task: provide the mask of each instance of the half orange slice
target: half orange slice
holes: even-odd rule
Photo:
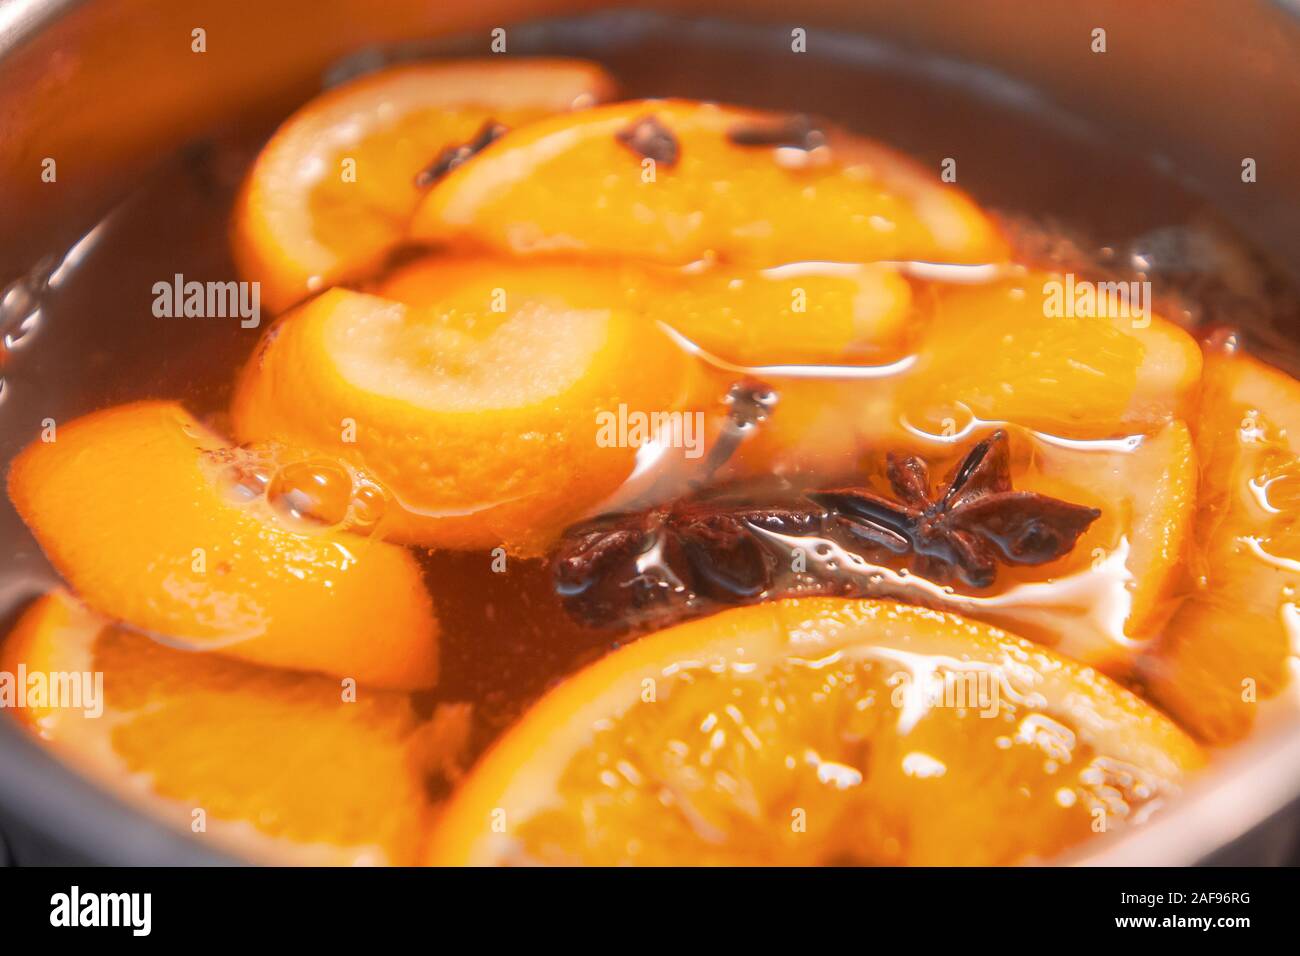
[[[232,248],[242,276],[261,282],[262,303],[277,313],[313,292],[366,274],[379,264],[388,250],[403,238],[410,217],[428,185],[420,175],[457,147],[472,150],[476,140],[554,113],[592,104],[611,95],[614,83],[600,67],[576,59],[491,59],[403,65],[368,75],[316,97],[284,123],[260,153],[238,199],[232,227]]]
[[[660,329],[617,305],[625,298],[615,273],[585,267],[540,271],[481,261],[445,272],[436,305],[416,308],[385,298],[333,289],[282,319],[244,371],[232,408],[235,431],[243,440],[275,440],[344,457],[374,476],[390,492],[394,505],[382,531],[396,540],[431,546],[468,549],[506,547],[518,553],[541,553],[566,525],[615,491],[631,474],[650,435],[644,428],[619,428],[619,422],[648,423],[681,412],[690,395],[687,358]]]
[[[948,614],[885,602],[816,599],[778,602],[726,612],[651,635],[609,656],[553,690],[481,761],[435,827],[428,858],[437,864],[807,864],[820,863],[995,864],[1048,856],[1090,835],[1144,815],[1203,760],[1195,744],[1169,720],[1131,693],[1090,670],[994,628]]]
[[[407,688],[432,686],[438,673],[437,623],[418,565],[407,551],[345,529],[376,502],[354,484],[354,473],[333,460],[314,459],[275,448],[233,448],[173,402],[143,402],[107,409],[59,426],[53,442],[34,442],[15,459],[8,478],[9,495],[54,566],[89,606],[107,617],[192,650],[208,650],[266,665],[330,673],[366,685]]]
[[[1053,309],[1051,289],[1066,285],[1065,277],[1051,273],[1031,272],[990,283],[941,289],[935,303],[934,316],[919,347],[917,366],[904,383],[900,402],[910,422],[938,434],[944,420],[1010,422],[1068,438],[1103,438],[1152,431],[1175,418],[1187,418],[1196,401],[1202,365],[1201,348],[1186,331],[1148,310],[1140,317],[1108,302],[1089,313]]]
[[[711,256],[765,267],[809,260],[856,262],[901,259],[977,262],[1004,259],[1007,249],[996,228],[962,192],[927,175],[910,161],[872,142],[815,126],[800,118],[682,100],[629,101],[545,120],[503,136],[491,149],[450,174],[425,197],[412,223],[412,238],[427,241],[461,241],[515,253],[556,252],[649,259],[679,265]]]
[[[108,624],[63,592],[52,592],[31,606],[0,648],[0,670],[27,676],[27,694],[11,713],[79,771],[219,849],[261,862],[311,864],[414,863],[428,811],[422,766],[427,726],[418,719],[406,695],[364,689],[349,701],[337,681],[314,675],[268,670],[216,655],[178,651]],[[58,678],[61,694],[48,694]]]

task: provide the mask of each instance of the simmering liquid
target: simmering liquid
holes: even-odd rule
[[[1032,312],[1057,293],[1062,323],[1082,301],[1073,287],[1047,290],[1044,277],[1070,275],[1133,291],[1133,329],[1155,315],[1207,342],[1204,353],[1228,363],[1254,353],[1285,372],[1300,373],[1300,355],[1278,347],[1297,299],[1261,253],[1237,239],[1206,204],[1145,160],[972,68],[928,75],[869,44],[828,59],[782,56],[754,31],[702,27],[671,34],[651,21],[613,42],[599,42],[576,20],[528,36],[523,45],[595,59],[619,80],[621,98],[686,97],[783,111],[807,111],[910,155],[930,177],[955,169],[955,183],[1002,224],[1015,250],[1016,266],[900,261],[888,265],[909,316],[894,344],[828,361],[819,358],[815,329],[785,332],[769,350],[763,337],[743,338],[744,315],[715,341],[677,327],[669,333],[710,396],[672,441],[642,447],[628,481],[581,516],[669,514],[684,499],[751,515],[743,535],[717,552],[735,557],[756,546],[769,557],[766,578],[738,558],[685,598],[662,600],[650,593],[673,588],[683,566],[660,548],[637,558],[641,595],[594,606],[586,566],[558,572],[554,549],[503,556],[494,548],[411,548],[440,622],[437,687],[412,694],[417,714],[467,736],[456,757],[426,779],[435,800],[451,792],[478,756],[555,683],[648,632],[777,596],[880,597],[964,615],[1019,634],[1147,694],[1161,637],[1213,576],[1199,530],[1175,542],[1150,529],[1178,496],[1180,450],[1196,441],[1203,469],[1208,415],[1193,405],[1155,424],[1140,417],[1141,381],[1112,401],[1118,373],[1099,365],[1083,332],[1073,353],[1043,354],[1032,323],[984,333],[980,317]],[[240,185],[271,130],[218,129],[164,162],[73,248],[52,253],[4,299],[3,459],[10,460],[51,421],[61,424],[95,410],[143,399],[175,399],[216,433],[227,433],[237,372],[251,360],[273,317],[247,328],[236,318],[156,316],[156,283],[226,281],[238,274],[226,235]],[[1098,512],[1077,544],[1049,562],[1002,566],[988,582],[922,565],[874,540],[858,548],[824,523],[852,506],[825,493],[856,486],[892,497],[888,452],[926,462],[932,491],[1000,428],[1013,487]],[[384,518],[358,518],[366,504],[332,488],[352,474],[270,467],[260,478],[244,463],[226,477],[231,495],[265,500],[290,528],[312,526],[312,508],[333,507],[328,523],[384,538]],[[791,291],[852,276],[841,263],[796,263],[732,275],[726,262],[710,265],[719,297],[742,290],[790,302]],[[5,601],[14,609],[60,581],[17,516],[6,508],[4,530],[15,543],[3,565]],[[1294,509],[1287,456],[1253,452],[1232,477],[1255,491],[1259,520]],[[673,288],[689,288],[700,267],[657,267],[650,297],[672,327]],[[1245,558],[1289,573],[1296,557],[1243,533]],[[375,291],[420,254],[405,247],[355,287]],[[1059,389],[1078,389],[1079,406],[1109,408],[1106,422],[1051,409]],[[1285,445],[1285,429],[1262,411],[1241,433]],[[887,674],[874,673],[847,697],[858,702],[893,686]],[[933,757],[902,755],[909,776],[940,773]],[[925,321],[966,315],[940,341],[925,337]],[[883,838],[862,853],[896,863],[899,847]],[[1161,586],[1146,586],[1161,560],[1175,567]],[[163,642],[188,646],[183,636],[150,634]],[[1185,469],[1194,497],[1198,465]],[[1113,354],[1129,346],[1117,332]]]

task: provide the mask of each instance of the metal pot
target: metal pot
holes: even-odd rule
[[[797,15],[777,0],[645,3],[646,13],[603,11],[597,1],[488,0],[467,6],[411,0],[0,0],[0,285],[27,275],[51,249],[65,249],[143,174],[215,125],[261,127],[309,97],[344,57],[364,67],[378,48],[424,43],[486,53],[491,28],[509,26],[513,50],[591,53],[650,29],[670,51],[675,37],[744,36],[761,45],[800,26],[808,32],[809,66],[868,54],[903,70],[925,68],[955,84],[982,83],[994,95],[1047,104],[1104,132],[1107,147],[1150,158],[1185,189],[1201,196],[1296,282],[1300,276],[1300,4],[1293,0],[1182,0],[1158,4],[1017,0],[996,3],[833,0],[801,4]],[[1294,862],[1300,854],[1300,724],[1282,723],[1222,757],[1190,793],[1144,828],[1089,843],[1071,862],[1165,864]],[[0,719],[0,854],[18,862],[196,864],[222,861],[207,848],[137,812],[78,777],[14,727]],[[6,501],[0,509],[0,624],[6,626],[47,570],[31,539]],[[6,462],[29,436],[0,405],[0,460]],[[40,181],[39,167],[45,156],[65,157],[57,190]],[[1265,332],[1300,344],[1300,315],[1292,314]],[[80,381],[43,381],[46,393],[76,396]],[[1237,174],[1245,157],[1255,159],[1259,181],[1244,186]],[[206,30],[206,53],[194,53],[190,39],[195,28]],[[1093,30],[1106,30],[1106,53],[1092,51]],[[734,80],[739,89],[764,82],[757,73]],[[559,25],[541,18],[592,16]],[[747,24],[728,33],[720,21]]]

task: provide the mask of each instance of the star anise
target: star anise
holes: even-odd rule
[[[507,127],[489,118],[483,125],[473,139],[466,143],[447,147],[440,152],[430,165],[420,171],[415,178],[416,187],[422,189],[427,188],[476,155],[508,131]]]
[[[933,580],[948,581],[954,573],[972,587],[985,588],[994,582],[998,562],[1031,566],[1048,562],[1068,553],[1077,539],[1100,514],[1100,510],[1070,503],[1038,493],[1012,490],[1007,434],[1000,430],[976,445],[958,464],[948,482],[932,497],[928,465],[916,455],[899,456],[892,453],[887,457],[887,477],[898,501],[892,501],[865,488],[846,488],[809,493],[808,498],[836,513],[847,530],[869,543],[899,554],[911,554],[913,571]]]
[[[917,456],[888,455],[887,474],[897,502],[860,486],[798,493],[785,489],[713,491],[643,511],[602,516],[568,530],[552,561],[557,590],[570,614],[588,626],[631,626],[694,615],[718,606],[806,593],[867,594],[872,585],[871,578],[823,565],[796,571],[790,557],[794,542],[807,541],[806,551],[815,551],[831,543],[871,563],[908,558],[915,573],[943,583],[955,576],[974,588],[992,585],[999,564],[1042,564],[1066,554],[1100,511],[1011,487],[1007,435],[1000,430],[971,449],[933,495],[927,464]]]
[[[773,589],[782,555],[763,543],[755,529],[802,537],[820,533],[826,515],[815,506],[736,507],[705,500],[664,505],[647,511],[604,516],[569,530],[552,563],[556,589],[570,614],[589,626],[631,625],[667,615],[685,617],[716,605],[751,603]]]

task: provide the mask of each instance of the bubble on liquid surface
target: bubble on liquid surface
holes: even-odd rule
[[[217,483],[223,494],[231,501],[241,504],[252,502],[262,497],[266,492],[271,479],[271,471],[263,466],[244,463],[233,463],[224,467],[218,475]]]
[[[319,460],[293,462],[280,468],[271,480],[267,492],[267,499],[273,511],[286,526],[299,531],[317,531],[340,526],[347,520],[353,499],[353,478],[349,471],[335,462]]]
[[[377,526],[386,509],[387,499],[383,490],[377,485],[361,477],[357,482],[352,498],[348,519],[348,528],[361,532],[372,530]]]

